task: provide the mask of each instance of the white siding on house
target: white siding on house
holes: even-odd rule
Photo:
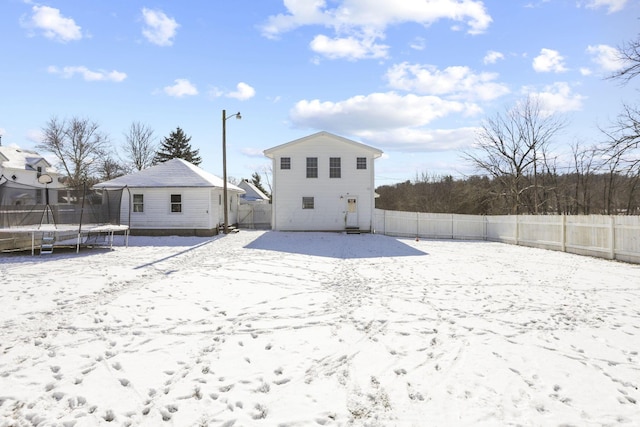
[[[273,212],[272,229],[277,230],[289,230],[296,231],[309,230],[330,231],[345,230],[347,223],[347,202],[349,198],[357,198],[357,220],[354,224],[362,230],[371,230],[374,205],[374,159],[380,155],[380,151],[372,148],[325,132],[321,132],[305,139],[299,143],[286,144],[266,151],[266,155],[273,158]],[[307,178],[307,157],[318,157],[318,178]],[[330,158],[340,158],[341,169],[339,178],[330,178]],[[303,209],[302,197],[314,197],[314,209]],[[357,169],[357,157],[367,157],[367,169]],[[282,157],[290,157],[290,169],[280,169]]]
[[[129,212],[130,197],[128,192],[124,190],[121,208],[121,222],[126,224],[130,215],[130,222],[129,226],[133,229],[137,228],[160,229],[192,229],[213,228],[216,224],[211,225],[212,221],[209,192],[200,188],[130,188],[131,198],[136,194],[142,194],[144,199],[143,212]],[[176,213],[171,211],[171,194],[181,194],[182,212]],[[214,215],[217,216],[217,209]]]

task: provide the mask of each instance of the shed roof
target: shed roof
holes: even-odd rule
[[[93,187],[102,188],[118,188],[126,186],[136,188],[152,188],[181,187],[224,188],[224,183],[222,179],[182,159],[175,158],[137,172],[97,184]],[[227,190],[244,194],[244,190],[232,184],[227,183]]]
[[[265,157],[273,158],[275,152],[288,148],[294,145],[301,144],[320,137],[327,137],[349,145],[356,146],[361,149],[371,152],[374,156],[376,158],[381,156],[383,152],[376,148],[324,131],[322,131],[311,135],[291,141],[287,143],[283,144],[264,150]]]

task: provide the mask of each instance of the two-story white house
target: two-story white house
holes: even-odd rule
[[[33,205],[46,203],[45,190],[49,189],[51,205],[57,203],[57,191],[65,186],[58,181],[59,173],[44,157],[33,151],[22,149],[14,145],[9,146],[0,146],[0,183],[3,187],[0,203],[2,205]],[[52,177],[52,182],[48,184],[43,184],[38,180],[44,173]]]
[[[272,229],[282,231],[334,231],[357,230],[365,232],[372,231],[375,205],[374,160],[382,155],[381,150],[323,131],[265,150],[264,154],[273,161]]]

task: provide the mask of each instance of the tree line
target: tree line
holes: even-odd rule
[[[521,214],[566,214],[571,215],[594,214],[617,214],[640,215],[640,182],[637,176],[609,172],[603,173],[594,171],[586,173],[566,173],[562,174],[544,173],[538,174],[536,186],[529,175],[522,180],[524,189],[518,198],[518,205],[514,205],[502,182],[498,179],[477,175],[455,180],[451,175],[436,176],[423,173],[414,180],[392,185],[379,186],[375,191],[381,196],[376,199],[376,207],[380,209],[416,212],[447,213],[486,215]]]

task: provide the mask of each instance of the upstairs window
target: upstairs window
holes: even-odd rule
[[[37,178],[39,178],[42,174],[42,168],[43,167],[39,166],[37,168]]]
[[[171,212],[174,213],[178,213],[182,212],[182,207],[181,194],[171,194],[170,199],[171,197]]]
[[[291,161],[290,157],[282,157],[280,160],[280,169],[283,170],[290,170],[291,168]]]
[[[133,212],[140,212],[138,213],[144,212],[144,199],[143,194],[133,194]]]
[[[359,170],[363,170],[367,169],[367,158],[365,157],[357,157],[357,169]]]
[[[316,157],[310,157],[306,158],[306,177],[309,178],[317,178],[318,176],[318,158]]]
[[[329,160],[329,177],[332,178],[340,178],[341,176],[341,158],[337,157],[331,157]]]
[[[303,197],[302,200],[302,208],[305,209],[314,209],[314,197]]]

